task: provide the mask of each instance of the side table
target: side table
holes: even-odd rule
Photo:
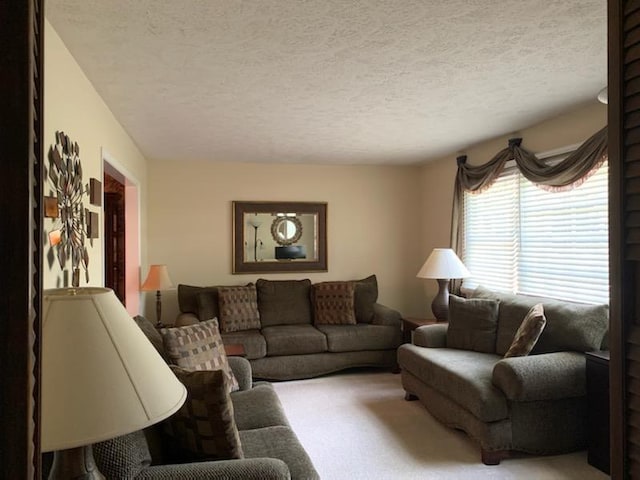
[[[242,356],[242,357],[246,356],[246,353],[245,348],[243,344],[225,344],[224,346],[226,355],[229,356]]]
[[[585,353],[586,361],[587,422],[588,454],[588,463],[606,473],[610,473],[609,437],[610,433],[609,410],[609,351],[595,351]]]
[[[403,343],[411,343],[412,339],[412,332],[417,328],[421,326],[435,324],[439,322],[435,319],[429,319],[412,317],[402,318]]]

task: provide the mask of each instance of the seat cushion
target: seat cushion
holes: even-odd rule
[[[267,351],[264,337],[259,330],[247,330],[238,332],[222,333],[221,335],[225,345],[236,344],[242,344],[245,349],[245,355],[247,359],[251,360],[264,357]]]
[[[280,401],[272,385],[268,383],[257,384],[257,385],[250,389],[232,393],[231,397],[234,407],[236,427],[241,431],[246,430],[274,426],[290,426]]]
[[[307,453],[302,446],[294,432],[289,427],[281,426],[273,426],[264,428],[240,431],[240,436],[246,458],[277,458],[285,462],[289,468],[292,480],[315,480],[320,478]]]
[[[258,298],[258,305],[262,327],[281,325],[312,324],[311,297],[311,281],[307,279],[303,280],[288,280],[278,281],[259,279],[256,283]]]
[[[426,348],[404,343],[398,350],[398,361],[401,368],[406,370],[432,388],[447,396],[481,420],[485,422],[499,421],[508,417],[507,400],[503,393],[492,384],[493,366],[502,358],[495,354],[445,348]]]
[[[263,328],[262,333],[266,340],[268,356],[307,354],[326,352],[328,348],[326,336],[322,332],[310,325],[282,325]]]
[[[327,336],[328,351],[333,352],[348,352],[353,351],[376,350],[395,349],[401,344],[401,331],[396,327],[384,325],[375,325],[360,323],[356,325],[318,325],[315,327]]]

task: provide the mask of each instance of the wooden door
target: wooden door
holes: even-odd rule
[[[105,191],[104,229],[105,233],[105,286],[113,289],[116,295],[124,305],[126,300],[125,240],[125,186],[106,173],[104,179]]]
[[[0,364],[2,371],[0,385],[0,479],[31,479],[40,477],[40,372],[42,265],[42,203],[43,141],[42,130],[43,108],[43,33],[44,23],[43,0],[1,0],[0,5],[0,93],[0,143],[2,147],[2,187],[0,191],[0,211],[2,215],[2,226],[0,230],[0,268],[3,273],[0,298]]]
[[[610,273],[611,279],[610,342],[611,360],[610,364],[611,432],[611,478],[640,478],[640,294],[640,183],[640,1],[608,0],[609,71],[608,84],[609,106],[608,113],[609,135],[610,195]]]

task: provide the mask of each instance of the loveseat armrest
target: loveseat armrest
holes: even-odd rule
[[[229,365],[238,382],[241,391],[252,389],[252,371],[250,362],[245,357],[232,356],[227,357]]]
[[[416,328],[413,333],[413,339],[412,343],[417,346],[432,348],[446,348],[446,339],[448,324],[442,324],[438,324],[426,325]]]
[[[402,327],[402,319],[401,315],[398,311],[384,305],[375,302],[374,307],[374,316],[371,324],[378,325],[382,325],[397,326],[400,330]]]
[[[573,352],[556,352],[544,354],[506,358],[497,362],[493,369],[492,382],[495,386],[502,390],[507,398],[512,401],[531,401],[550,400],[585,396],[586,392],[585,384],[586,370],[586,361],[583,353]]]
[[[235,480],[290,480],[290,470],[284,461],[274,458],[253,458],[247,459],[208,461],[181,464],[161,465],[151,466],[143,470],[136,478],[142,480],[173,480],[177,479],[186,480]]]

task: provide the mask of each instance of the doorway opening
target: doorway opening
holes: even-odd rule
[[[116,162],[107,152],[103,150],[104,220],[104,278],[105,286],[112,289],[128,311],[132,316],[139,314],[140,298],[140,257],[139,186],[137,180]]]

